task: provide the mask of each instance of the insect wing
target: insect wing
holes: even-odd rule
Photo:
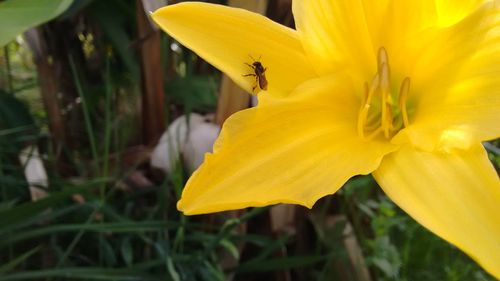
[[[264,73],[263,72],[258,75],[258,80],[259,88],[263,90],[267,90],[268,83],[266,77]]]

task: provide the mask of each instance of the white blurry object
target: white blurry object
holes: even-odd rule
[[[197,114],[190,114],[189,116],[183,115],[174,120],[169,126],[166,131],[161,137],[151,156],[151,166],[161,169],[167,173],[173,170],[174,165],[179,161],[180,154],[183,150],[183,147],[187,140],[188,134],[188,128],[192,128],[198,124],[204,121],[202,116]]]
[[[30,192],[32,201],[36,201],[43,198],[47,196],[46,190],[42,189],[48,187],[48,178],[42,161],[39,154],[37,146],[28,146],[22,150],[19,155],[19,159],[21,164],[24,168],[25,177],[29,185]]]
[[[184,147],[183,154],[184,162],[189,171],[192,172],[198,168],[203,162],[205,153],[212,152],[213,145],[219,134],[220,130],[218,126],[210,122],[203,122],[205,123],[200,123],[192,128],[189,134],[188,139]]]
[[[151,166],[162,170],[166,173],[171,172],[174,168],[175,164],[180,160],[180,155],[183,154],[183,160],[189,170],[194,171],[200,165],[203,160],[204,154],[211,151],[215,140],[219,132],[219,126],[212,124],[207,118],[195,113],[193,113],[188,116],[184,115],[179,117],[172,122],[165,133],[161,137],[151,156]]]

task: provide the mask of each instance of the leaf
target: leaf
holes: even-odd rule
[[[72,268],[65,268],[41,270],[27,271],[20,272],[7,275],[2,275],[1,279],[2,281],[11,280],[44,280],[51,277],[58,277],[67,280],[124,280],[128,281],[137,280],[146,281],[150,280],[155,281],[163,280],[162,278],[153,276],[139,271],[124,269],[117,269],[93,267],[74,267]]]
[[[176,78],[167,83],[166,88],[166,95],[175,103],[185,106],[187,112],[194,111],[209,112],[215,108],[217,103],[217,98],[216,94],[217,88],[215,78],[210,76],[197,76],[182,77]]]
[[[133,46],[134,43],[128,31],[128,22],[133,19],[133,14],[129,14],[130,9],[126,9],[127,7],[123,1],[111,1],[95,1],[87,8],[87,12],[90,19],[98,25],[107,41],[112,45],[117,54],[130,74],[133,81],[134,81],[139,77],[140,71]]]
[[[107,266],[112,267],[116,266],[117,262],[113,246],[102,236],[101,235],[99,240],[100,250],[102,251],[105,263]]]
[[[0,46],[3,46],[20,34],[32,27],[39,25],[54,18],[66,10],[74,0],[6,0],[0,4],[0,25],[2,29],[0,32]]]
[[[324,256],[299,256],[285,257],[266,260],[254,262],[248,262],[241,265],[235,268],[235,272],[256,272],[273,271],[285,269],[290,268],[295,268],[311,266],[317,263],[322,262],[332,257],[330,255],[326,255]]]
[[[180,276],[175,267],[170,256],[169,255],[166,259],[167,268],[171,278],[175,281],[181,281]]]
[[[239,259],[239,251],[237,247],[232,242],[227,239],[224,239],[220,241],[220,245],[226,249],[235,259]]]
[[[130,239],[130,237],[125,237],[127,238],[123,239],[121,247],[121,251],[122,257],[128,267],[131,267],[133,262],[133,251]]]
[[[19,152],[25,145],[26,139],[36,137],[38,132],[33,119],[26,104],[13,95],[5,92],[0,89],[0,147],[2,147],[2,152],[8,152],[13,157],[17,156]],[[0,23],[2,20],[0,10]],[[1,36],[1,31],[0,32],[0,38]]]
[[[6,93],[0,90],[0,130],[11,129],[21,127],[28,128],[34,124],[34,121],[30,113],[27,105],[12,94]],[[0,23],[3,19],[0,18]],[[1,18],[1,10],[0,11],[0,16]],[[0,36],[1,38],[1,31]]]
[[[74,193],[85,192],[97,187],[99,182],[95,181],[78,187],[72,187],[60,192],[53,193],[47,198],[34,202],[23,203],[12,208],[0,212],[0,233],[6,232],[13,228],[17,224],[22,223],[48,209],[68,200]]]
[[[74,224],[66,224],[52,225],[44,227],[40,227],[22,231],[16,235],[7,237],[0,236],[0,247],[12,244],[29,239],[45,235],[56,233],[84,231],[93,232],[109,232],[116,233],[139,232],[144,232],[167,228],[168,229],[173,229],[178,228],[179,224],[175,222],[172,223],[163,221],[146,221],[146,222],[100,223]],[[0,233],[5,231],[0,228]]]
[[[20,264],[39,251],[41,247],[39,246],[38,246],[23,254],[19,256],[5,264],[1,266],[0,267],[0,273],[3,273],[8,272],[12,270],[18,265]]]

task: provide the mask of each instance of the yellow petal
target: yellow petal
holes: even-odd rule
[[[491,140],[500,137],[500,86],[499,71],[485,75],[463,80],[451,89],[445,99],[426,104],[421,108],[409,127],[401,132],[395,137],[394,142],[398,144],[409,142],[427,151],[450,151],[454,149],[467,149],[472,145],[480,141]]]
[[[297,29],[308,56],[319,74],[332,73],[340,69],[349,71],[355,80],[361,84],[371,80],[376,70],[376,55],[381,46],[387,50],[394,81],[401,81],[406,77],[411,77],[413,90],[420,85],[427,85],[455,73],[456,68],[449,67],[453,61],[456,66],[471,54],[471,47],[477,47],[483,33],[482,15],[478,15],[449,31],[447,27],[462,20],[475,11],[487,1],[471,0],[450,1],[446,0],[368,0],[346,1],[316,0],[318,1],[297,0],[292,3]],[[490,0],[485,6],[490,7],[494,4]],[[444,65],[447,72],[442,72]]]
[[[437,16],[435,4],[435,0],[423,0],[419,1],[409,0],[389,0],[388,2],[385,14],[381,14],[379,18],[374,18],[372,24],[376,24],[379,28],[377,36],[373,41],[378,45],[384,46],[392,57],[401,48],[411,41],[417,41],[419,36],[422,32],[435,25]],[[376,5],[377,1],[371,0],[363,0],[371,5]]]
[[[358,75],[369,77],[374,74],[376,58],[370,38],[370,33],[365,20],[365,16],[363,4],[359,1],[342,1],[320,0],[315,1],[305,0],[297,0],[292,2],[292,6],[297,30],[304,45],[306,51],[318,73],[322,74],[335,72],[340,69],[353,68],[361,71]]]
[[[493,6],[484,6],[484,8],[455,26],[446,29],[451,36],[443,36],[436,44],[441,44],[440,51],[433,51],[431,55],[421,59],[419,78],[412,79],[415,83],[414,98],[416,110],[410,119],[411,126],[395,139],[400,144],[406,136],[414,144],[425,150],[449,150],[455,148],[467,149],[471,145],[480,141],[489,140],[500,137],[500,63],[500,8],[490,8]],[[432,69],[425,69],[426,62]]]
[[[436,0],[436,6],[438,14],[438,24],[441,26],[448,26],[456,23],[464,18],[469,14],[487,1],[483,0],[459,0],[461,1],[453,0]]]
[[[493,3],[487,3],[462,20],[454,25],[447,28],[442,28],[434,27],[418,34],[414,39],[405,41],[404,48],[395,55],[396,70],[403,73],[399,74],[409,77],[412,81],[412,90],[411,94],[421,96],[425,95],[429,99],[438,98],[444,96],[442,92],[454,82],[457,75],[466,67],[466,63],[479,51],[483,48],[487,47],[491,41],[489,33],[499,26],[499,13],[500,9],[494,7]]]
[[[377,168],[383,156],[395,148],[386,142],[366,142],[359,139],[356,130],[356,121],[359,102],[351,92],[349,80],[340,76],[333,76],[309,81],[299,86],[293,94],[286,100],[260,98],[258,107],[236,113],[225,122],[220,136],[214,147],[214,153],[206,155],[205,161],[189,180],[178,203],[178,208],[187,214],[197,214],[280,203],[292,203],[311,207],[319,198],[337,191],[350,177],[360,174],[367,174]]]
[[[225,73],[239,85],[250,93],[256,84],[256,78],[249,76],[244,78],[244,74],[252,74],[253,70],[245,63],[251,64],[256,60],[260,60],[263,66],[267,68],[266,74],[269,92],[274,94],[285,95],[303,81],[315,75],[304,54],[302,46],[295,31],[274,22],[263,16],[245,10],[218,5],[202,3],[187,2],[161,8],[152,14],[153,20],[165,31],[181,43],[191,49],[204,59]],[[255,91],[259,90],[258,86]]]
[[[375,178],[387,195],[398,205],[418,222],[436,234],[458,247],[469,255],[494,276],[500,279],[500,182],[498,176],[488,158],[484,148],[477,144],[468,151],[463,151],[451,154],[435,154],[427,152],[418,151],[408,146],[385,157],[380,166],[373,174]]]
[[[343,1],[321,0],[314,1],[306,0],[293,1],[293,10],[297,28],[306,50],[318,73],[327,73],[347,68],[353,70],[352,76],[360,77],[361,81],[369,81],[373,76],[376,70],[376,56],[378,51],[382,46],[388,51],[392,61],[397,55],[407,60],[408,56],[399,52],[406,42],[418,40],[417,36],[422,31],[435,24],[436,20],[436,12],[434,0],[387,0],[377,1],[371,0]]]

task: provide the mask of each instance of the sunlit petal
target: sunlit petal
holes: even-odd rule
[[[416,75],[413,101],[415,110],[410,119],[411,126],[399,136],[397,142],[406,137],[415,145],[427,150],[452,148],[457,147],[465,149],[472,144],[482,141],[494,139],[500,137],[500,64],[500,7],[489,9],[485,17],[483,9],[464,21],[448,29],[453,36],[441,42],[440,51],[422,58],[421,75]],[[435,72],[434,78],[427,76],[424,64],[432,65],[431,61],[439,66],[430,67],[429,72]]]
[[[355,126],[359,101],[350,93],[351,89],[349,81],[336,76],[305,82],[286,102],[262,99],[258,107],[239,112],[229,118],[224,125],[221,135],[214,147],[214,154],[207,155],[204,164],[190,177],[177,208],[188,214],[197,214],[232,209],[281,203],[293,203],[311,207],[320,197],[336,192],[350,177],[360,174],[367,174],[377,168],[383,156],[395,148],[386,142],[365,142],[358,137]]]
[[[353,68],[363,70],[364,73],[357,73],[355,74],[373,75],[375,68],[375,55],[370,37],[369,30],[365,20],[365,14],[363,4],[359,1],[342,1],[320,0],[315,1],[303,0],[297,0],[293,2],[293,10],[296,26],[299,33],[305,49],[318,73],[322,74],[334,72],[340,69]]]
[[[453,87],[446,99],[427,104],[422,108],[419,116],[413,120],[413,124],[407,129],[403,130],[392,142],[399,144],[409,142],[427,151],[439,150],[444,151],[449,151],[456,148],[465,149],[478,142],[500,138],[500,81],[498,72],[463,80]]]
[[[436,7],[438,15],[438,25],[443,26],[448,26],[456,23],[464,18],[475,10],[480,6],[488,1],[486,0],[436,0]]]
[[[475,145],[468,151],[456,151],[452,154],[441,154],[418,151],[408,146],[385,157],[380,167],[373,174],[375,178],[387,195],[404,210],[422,225],[461,249],[469,255],[496,277],[500,277],[500,183],[499,178],[488,158],[484,149],[479,145]]]
[[[381,1],[363,0],[363,4],[366,15],[366,23],[370,31],[371,41],[375,53],[381,46],[386,49],[390,59],[391,75],[394,80],[400,81],[407,77],[412,78],[413,93],[420,94],[431,86],[437,87],[455,75],[464,63],[481,45],[488,30],[492,28],[496,20],[498,24],[498,17],[495,21],[495,10],[498,10],[499,4],[494,1],[476,0],[461,0],[457,1],[443,0],[424,0],[420,1],[406,0],[385,0]],[[372,64],[368,65],[373,68]]]
[[[437,17],[435,4],[433,0],[423,0],[419,1],[407,0],[386,0],[380,1],[366,0],[342,1],[320,0],[316,1],[296,0],[293,4],[293,10],[297,28],[307,52],[319,73],[327,73],[342,69],[354,69],[352,75],[358,75],[364,79],[370,79],[376,70],[376,55],[379,48],[383,47],[388,50],[390,56],[400,56],[401,48],[408,42],[417,41],[422,31],[434,25]],[[406,54],[405,59],[409,59]]]
[[[394,69],[399,73],[395,75],[403,75],[412,78],[412,94],[422,100],[426,99],[433,102],[435,98],[444,97],[446,88],[456,81],[457,75],[467,67],[466,63],[478,52],[492,44],[494,40],[498,41],[498,29],[500,22],[500,10],[490,2],[484,5],[455,25],[445,28],[434,27],[421,33],[413,40],[404,41],[403,48],[394,54]],[[496,28],[496,38],[491,37]]]
[[[245,63],[252,64],[254,60],[260,60],[267,69],[265,73],[268,81],[268,92],[279,95],[285,95],[303,81],[315,75],[304,54],[302,46],[295,31],[274,22],[263,16],[245,10],[218,5],[186,2],[161,8],[151,15],[159,26],[177,40],[191,49],[203,58],[228,75],[239,85],[250,93],[256,84],[256,80],[253,76],[244,77],[245,74],[252,74],[253,70]],[[260,89],[256,88],[255,93]]]

